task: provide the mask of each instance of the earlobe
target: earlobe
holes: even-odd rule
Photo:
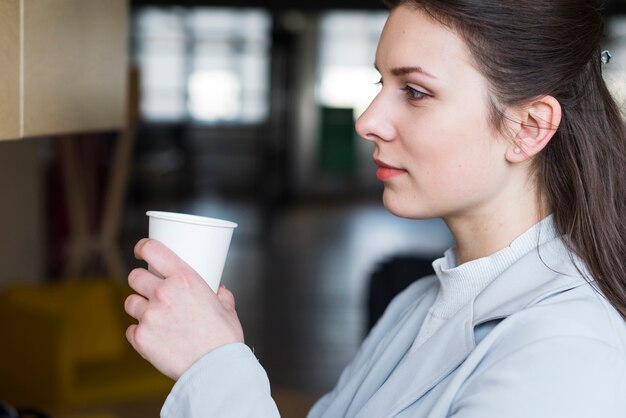
[[[529,154],[525,151],[525,143],[524,139],[517,136],[512,144],[511,143],[507,149],[505,156],[507,160],[511,163],[520,163],[526,161],[533,156]]]
[[[517,129],[517,134],[507,150],[506,155],[507,160],[512,163],[517,163],[525,161],[533,157],[546,147],[558,129],[561,119],[561,107],[559,102],[552,96],[543,96],[534,100],[525,106],[519,108],[517,112],[519,123]]]

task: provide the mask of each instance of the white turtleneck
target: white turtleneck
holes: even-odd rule
[[[434,261],[433,266],[440,283],[438,294],[426,317],[412,346],[412,351],[418,347],[438,330],[447,320],[451,318],[467,303],[474,298],[490,283],[521,257],[545,242],[557,236],[553,221],[553,216],[549,215],[518,237],[507,247],[489,256],[470,261],[457,267],[455,248],[451,248],[445,252],[444,256]]]

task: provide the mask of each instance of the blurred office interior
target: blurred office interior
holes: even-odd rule
[[[412,221],[391,216],[381,204],[382,185],[374,176],[371,144],[358,138],[352,125],[376,93],[379,76],[373,66],[375,48],[387,14],[382,1],[322,0],[300,4],[285,1],[135,0],[129,2],[129,78],[137,113],[132,125],[127,170],[117,164],[119,132],[99,131],[0,142],[0,187],[3,191],[0,248],[0,289],[28,286],[43,288],[88,282],[124,282],[129,269],[144,265],[133,258],[132,247],[148,233],[147,210],[173,211],[222,218],[237,222],[222,282],[234,292],[247,341],[267,371],[285,417],[301,417],[312,401],[330,389],[357,349],[386,295],[372,298],[372,291],[392,294],[398,289],[376,282],[390,276],[400,287],[428,272],[430,262],[453,243],[442,220]],[[118,172],[122,198],[114,236],[116,260],[90,246],[79,262],[70,263],[72,240],[76,235],[72,198],[64,172],[63,150],[70,142],[77,157],[85,231],[88,236],[100,234],[111,181]],[[130,397],[114,391],[93,402],[27,404],[54,412],[59,417],[155,417],[171,383],[161,382]],[[607,34],[605,43],[613,58],[604,70],[613,94],[626,111],[626,2],[606,1]],[[95,324],[90,336],[93,345],[115,328]],[[13,336],[10,329],[1,344],[19,344],[24,330]],[[46,334],[25,341],[46,346]],[[99,305],[85,302],[88,318]],[[121,320],[94,314],[106,324]],[[124,374],[112,375],[109,380],[123,382]],[[10,362],[28,364],[32,359],[16,358]],[[114,315],[125,316],[120,302]],[[77,293],[63,303],[76,304]],[[27,354],[19,347],[12,352]]]

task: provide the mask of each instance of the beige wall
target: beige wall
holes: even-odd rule
[[[126,108],[128,64],[128,4],[127,0],[22,0],[24,5],[23,75],[24,79],[23,102],[24,136],[38,136],[70,132],[85,132],[123,128],[126,122]]]
[[[1,0],[0,5],[0,98],[0,140],[124,128],[126,123],[126,108],[128,64],[128,34],[129,0]]]
[[[19,1],[15,0],[0,1],[0,111],[0,139],[5,138],[17,138],[20,134],[20,96],[19,82],[20,46],[19,42],[9,41],[19,39]]]

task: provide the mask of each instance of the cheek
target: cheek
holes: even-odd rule
[[[430,129],[423,131],[420,140],[411,141],[408,145],[408,153],[413,157],[411,162],[417,176],[416,181],[429,186],[435,192],[459,195],[475,193],[492,181],[492,177],[498,173],[499,150],[496,141],[489,130],[485,131],[480,125],[472,124],[468,121],[458,124],[447,121],[432,124]]]
[[[441,176],[445,178],[437,186],[448,189],[450,199],[457,199],[459,203],[470,204],[479,202],[498,193],[503,186],[502,182],[506,177],[506,162],[496,143],[484,143],[478,143],[470,149],[466,149],[464,155],[456,155],[456,164],[452,163],[447,165],[447,173]],[[495,141],[495,138],[488,137],[485,141]]]
[[[480,158],[481,148],[475,131],[464,123],[458,123],[457,120],[431,113],[420,122],[421,128],[415,129],[405,142],[406,151],[410,156],[415,167],[421,171],[427,169],[437,175],[443,175],[447,173],[462,173],[471,169],[472,162]]]

